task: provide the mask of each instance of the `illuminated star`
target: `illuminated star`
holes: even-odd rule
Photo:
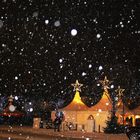
[[[10,95],[8,99],[9,102],[13,102],[14,97],[11,95]]]
[[[120,99],[123,95],[123,92],[126,90],[119,87],[121,86],[118,86],[118,89],[115,90],[116,94],[117,92]]]
[[[76,82],[72,84],[70,84],[74,87],[74,91],[78,91],[81,92],[81,88],[83,85],[82,83],[81,85],[77,79]]]
[[[113,82],[111,80],[110,82],[107,78],[107,76],[105,76],[104,80],[99,80],[99,81],[102,85],[104,89],[105,90],[109,89],[109,84]]]

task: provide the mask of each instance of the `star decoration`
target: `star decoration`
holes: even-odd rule
[[[9,102],[13,102],[14,97],[11,95],[10,95],[8,99]]]
[[[120,99],[123,95],[123,92],[126,90],[119,87],[121,86],[118,86],[118,89],[115,90],[116,94],[117,92]]]
[[[103,88],[106,92],[107,88],[108,90],[109,88],[110,83],[112,83],[112,81],[109,81],[107,78],[107,76],[105,76],[104,80],[99,80],[99,81],[102,85]]]
[[[77,79],[76,82],[72,84],[70,84],[74,87],[74,91],[78,91],[81,92],[81,88],[83,85],[82,83],[81,85]]]

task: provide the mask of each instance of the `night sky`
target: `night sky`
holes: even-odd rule
[[[89,106],[96,104],[101,98],[103,89],[102,88],[98,81],[107,76],[110,81],[112,81],[110,92],[113,92],[119,86],[125,89],[126,104],[140,105],[140,22],[140,0],[57,0],[1,0],[0,3],[0,94],[1,98],[11,95],[18,97],[19,103],[25,104],[27,101],[30,105],[30,101],[37,99],[38,103],[45,103],[45,101],[56,103],[61,107],[67,105],[72,99],[74,95],[73,88],[70,83],[74,83],[77,79],[83,84],[82,91],[80,94],[84,102]]]

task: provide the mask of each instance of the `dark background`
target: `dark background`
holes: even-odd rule
[[[33,102],[34,108],[38,107],[43,108],[54,105],[60,107],[66,106],[72,99],[74,95],[72,84],[78,79],[83,85],[81,94],[80,94],[84,102],[89,106],[96,104],[101,98],[103,89],[100,84],[97,86],[98,81],[104,78],[105,74],[112,82],[111,84],[115,87],[109,91],[113,92],[119,85],[125,89],[125,102],[130,108],[134,108],[140,104],[140,23],[140,4],[139,0],[74,0],[1,0],[0,3],[0,98],[8,97],[9,95],[18,96],[17,104],[25,109],[29,102]],[[77,29],[77,35],[73,36],[71,34],[72,29]]]

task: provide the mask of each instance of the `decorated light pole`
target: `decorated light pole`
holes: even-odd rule
[[[111,104],[113,103],[111,98],[110,97],[108,89],[110,89],[109,86],[112,82],[113,81],[109,81],[107,78],[107,76],[105,76],[104,80],[99,80],[99,82],[102,86],[104,90],[104,93],[107,97]]]
[[[112,105],[112,111],[110,119],[106,122],[106,126],[104,130],[105,133],[120,133],[120,132],[122,133],[123,131],[118,123],[118,118],[116,116],[117,107],[116,105],[118,101],[117,97],[116,99],[117,95],[115,92],[109,93],[108,89],[110,89],[109,87],[112,82],[108,80],[106,76],[105,76],[104,80],[100,80],[99,82],[101,83],[104,90],[105,95],[107,96],[109,100]]]
[[[119,85],[118,87],[115,91],[118,95],[118,107],[122,102],[123,107],[122,105],[123,109],[122,111],[123,113],[123,126],[124,124],[124,115],[125,113],[124,104],[122,100],[123,98],[125,89],[122,89]]]
[[[107,96],[110,102],[112,102],[110,97],[109,94],[108,89],[110,89],[109,86],[112,82],[113,81],[109,81],[107,78],[107,76],[105,76],[104,80],[99,80],[99,84],[100,82],[104,90],[105,95]]]
[[[105,76],[104,80],[99,80],[99,84],[100,82],[104,90],[104,94],[108,97],[109,100],[112,105],[112,116],[115,116],[116,112],[116,95],[114,95],[114,92],[112,96],[111,95],[108,90],[111,88],[109,87],[112,82],[113,81],[108,80],[107,77],[108,76]]]

